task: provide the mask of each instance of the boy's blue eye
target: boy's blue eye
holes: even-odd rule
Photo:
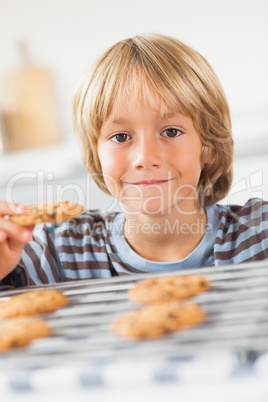
[[[128,134],[124,133],[120,133],[113,135],[110,139],[114,142],[118,143],[122,143],[127,141],[131,138]]]
[[[161,135],[168,138],[172,138],[180,136],[182,133],[183,132],[178,129],[173,128],[169,128],[165,130],[164,130]]]

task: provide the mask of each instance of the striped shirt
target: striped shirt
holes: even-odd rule
[[[16,287],[92,278],[107,278],[112,276],[142,273],[150,273],[206,266],[217,266],[225,264],[235,264],[257,260],[268,260],[268,202],[258,199],[251,199],[243,206],[227,206],[215,204],[206,208],[207,219],[206,232],[198,246],[183,260],[165,263],[146,260],[136,253],[128,244],[123,234],[124,214],[116,212],[91,211],[84,213],[78,218],[58,224],[46,224],[35,235],[33,240],[24,248],[19,266],[2,281],[2,285]],[[181,229],[180,225],[168,229],[173,231]]]

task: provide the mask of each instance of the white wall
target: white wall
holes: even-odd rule
[[[213,66],[222,82],[230,103],[234,127],[234,137],[242,153],[252,149],[257,153],[259,149],[268,151],[268,144],[266,140],[268,132],[268,34],[268,0],[137,0],[133,1],[117,0],[0,0],[0,79],[2,73],[18,67],[19,63],[16,44],[20,40],[25,40],[29,48],[33,64],[46,66],[53,71],[62,126],[66,136],[72,133],[71,116],[71,96],[74,83],[89,64],[109,46],[119,40],[138,33],[151,32],[159,32],[175,36],[201,52]]]

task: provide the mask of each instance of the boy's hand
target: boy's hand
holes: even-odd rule
[[[34,228],[34,225],[25,227],[13,223],[4,217],[8,215],[14,215],[14,213],[23,213],[25,206],[17,203],[13,204],[0,201],[0,281],[13,270],[17,265],[20,259],[22,251],[26,243],[28,243],[32,238],[32,232]]]

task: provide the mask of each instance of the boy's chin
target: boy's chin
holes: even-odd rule
[[[159,202],[152,202],[150,203],[144,203],[139,205],[135,204],[121,204],[122,206],[123,212],[128,215],[135,216],[143,215],[152,216],[161,216],[166,215],[169,213],[171,213],[171,209],[163,205],[159,204]]]

